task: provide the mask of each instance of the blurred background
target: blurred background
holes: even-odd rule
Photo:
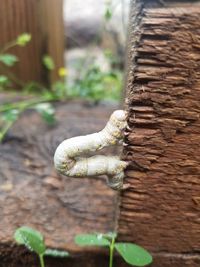
[[[129,5],[128,0],[65,0],[0,0],[0,144],[0,207],[0,230],[0,238],[4,244],[13,242],[13,233],[20,225],[28,225],[40,231],[45,235],[48,246],[68,249],[68,244],[73,245],[73,239],[76,233],[93,231],[106,232],[113,231],[118,211],[117,194],[107,187],[105,177],[95,178],[84,178],[82,183],[79,179],[63,177],[56,172],[53,162],[53,156],[56,148],[61,141],[70,137],[84,135],[100,131],[105,125],[112,112],[119,107],[123,92],[124,59]],[[101,151],[104,155],[120,153],[116,147]],[[9,256],[5,260],[8,267]],[[99,202],[103,208],[99,209]]]
[[[61,100],[65,98],[84,98],[95,103],[102,101],[118,102],[121,96],[123,76],[125,43],[126,38],[129,7],[129,0],[100,0],[96,1],[88,0],[84,1],[78,0],[52,0],[28,1],[22,0],[18,1],[6,0],[2,0],[0,12],[1,24],[0,28],[2,33],[0,39],[1,53],[0,60],[1,66],[0,87],[2,91],[17,89],[21,92],[33,94],[37,93],[42,94],[47,94],[47,91],[51,91],[52,95],[48,97]]]
[[[0,104],[4,105],[0,108],[0,141],[2,141],[20,114],[29,109],[33,109],[41,114],[43,119],[50,124],[55,123],[53,102],[80,99],[92,105],[101,103],[117,107],[123,97],[123,82],[124,60],[129,9],[129,0],[100,0],[96,1],[88,0],[83,1],[79,0],[22,0],[18,1],[8,0],[2,0],[0,6],[0,29],[1,33],[0,40]]]
[[[64,8],[65,41],[67,50],[65,60],[69,74],[69,83],[75,85],[74,93],[83,96],[87,96],[95,101],[96,100],[110,100],[116,101],[120,99],[122,87],[122,73],[124,66],[124,57],[126,38],[129,8],[129,0],[100,0],[96,1],[88,0],[83,2],[79,0],[73,1],[64,1]]]

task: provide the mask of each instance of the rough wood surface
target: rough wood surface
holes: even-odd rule
[[[12,70],[18,78],[25,82],[29,81],[46,82],[52,81],[57,79],[57,68],[64,66],[64,36],[62,12],[63,0],[42,0],[38,1],[34,0],[1,0],[0,15],[0,50],[9,42],[14,40],[19,35],[25,32],[32,34],[32,41],[25,47],[16,47],[8,51],[18,56],[19,61]],[[51,77],[48,77],[49,73],[46,71],[42,61],[42,56],[45,54],[49,54],[55,59],[56,70],[51,72]]]
[[[73,240],[75,234],[89,232],[105,232],[114,230],[116,213],[117,194],[107,187],[106,182],[104,178],[77,179],[60,176],[56,173],[53,163],[53,156],[55,149],[60,142],[66,138],[74,136],[88,134],[101,130],[105,125],[111,113],[117,107],[97,106],[89,106],[81,102],[71,102],[56,106],[57,125],[53,127],[48,127],[35,112],[27,112],[22,115],[20,119],[11,130],[4,143],[0,145],[0,243],[0,266],[16,266],[14,265],[8,265],[10,259],[17,254],[15,249],[12,248],[14,230],[21,225],[28,225],[42,232],[44,235],[48,246],[52,247],[66,249],[78,253],[86,251],[75,246]],[[115,148],[109,152],[111,153],[116,152]],[[5,265],[1,264],[4,259]],[[21,262],[23,257],[19,257]]]
[[[180,2],[176,5],[173,1],[173,8],[168,7],[166,1],[139,1],[133,1],[131,32],[129,39],[129,64],[127,86],[128,127],[126,131],[124,155],[125,159],[131,161],[130,166],[126,173],[126,182],[131,183],[131,188],[122,194],[119,224],[120,240],[135,241],[156,254],[156,262],[151,266],[199,266],[200,262],[200,133],[200,22],[200,5],[191,5],[191,1]],[[163,265],[164,259],[168,259]],[[160,2],[166,3],[162,6]]]

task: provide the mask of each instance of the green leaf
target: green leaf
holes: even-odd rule
[[[5,64],[5,65],[10,67],[14,65],[18,60],[18,59],[15,55],[9,54],[3,54],[1,55],[0,56],[0,61]]]
[[[17,120],[19,113],[20,112],[16,109],[11,109],[13,110],[9,110],[3,113],[2,117],[4,121],[11,122],[13,122]]]
[[[46,249],[45,253],[44,254],[45,256],[58,257],[62,257],[60,258],[64,257],[68,257],[69,255],[70,254],[66,251],[64,251],[53,249]]]
[[[110,246],[110,242],[106,239],[102,237],[104,236],[101,234],[79,234],[81,235],[76,235],[75,239],[75,243],[80,246]]]
[[[104,15],[106,21],[109,21],[112,17],[112,12],[110,8],[108,6],[107,8]]]
[[[51,56],[47,55],[43,56],[43,63],[45,67],[49,70],[53,70],[55,68],[55,64]]]
[[[108,59],[112,59],[113,58],[113,54],[111,50],[109,49],[105,49],[104,52],[105,57]]]
[[[14,238],[18,244],[24,245],[30,250],[35,252],[39,255],[45,254],[44,253],[46,249],[43,237],[41,233],[31,228],[26,226],[22,226],[15,231]]]
[[[54,83],[53,86],[53,92],[57,97],[61,99],[65,99],[67,96],[67,87],[65,82],[62,81],[58,81]]]
[[[32,93],[38,92],[43,93],[44,88],[43,87],[43,86],[35,81],[31,81],[31,82],[26,83],[24,87],[24,89],[23,87],[25,93],[30,93],[34,92]]]
[[[36,110],[41,116],[44,120],[46,122],[50,125],[54,124],[56,120],[55,119],[55,111],[53,107],[50,103],[40,103],[42,104],[37,104],[35,107]]]
[[[27,43],[31,41],[31,34],[27,33],[24,33],[18,36],[16,41],[17,45],[22,46],[22,47],[26,45]]]
[[[116,249],[126,262],[134,266],[145,266],[151,263],[152,261],[152,257],[149,253],[148,251],[137,245],[130,243],[116,243],[115,246]]]
[[[9,81],[8,77],[4,75],[0,75],[0,84],[2,85],[3,84],[7,84]]]

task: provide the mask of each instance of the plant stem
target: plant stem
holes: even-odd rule
[[[0,107],[0,112],[4,112],[8,110],[15,109],[25,109],[34,105],[37,104],[44,102],[52,101],[53,100],[58,100],[56,99],[57,98],[53,99],[50,97],[38,97],[40,98],[30,99],[32,100],[27,99],[29,100],[24,100],[14,103],[7,103],[2,105],[2,107]]]
[[[45,267],[44,261],[44,257],[43,254],[40,254],[39,257],[40,261],[40,265],[41,267]]]
[[[0,131],[0,144],[2,142],[5,136],[8,131],[12,126],[14,122],[8,122],[6,126],[4,127],[2,131]]]
[[[112,267],[113,265],[113,259],[114,251],[115,237],[113,237],[112,240],[110,247],[110,256],[109,263],[109,267]]]
[[[15,76],[15,74],[8,70],[4,65],[0,65],[0,68],[1,72],[5,73],[11,81],[12,81],[17,85],[21,87],[24,87],[25,85],[25,83],[24,83]]]
[[[1,53],[4,53],[11,48],[17,45],[17,43],[15,39],[14,41],[12,41],[8,43],[2,48]]]
[[[1,109],[0,107],[0,112],[5,112],[9,110],[16,109],[18,110],[18,115],[16,119],[16,120],[10,121],[5,125],[1,131],[0,129],[0,142],[1,144],[3,140],[8,131],[13,125],[18,118],[19,118],[20,114],[26,110],[26,109],[30,108],[35,105],[43,102],[50,101],[51,99],[47,97],[45,98],[43,97],[42,99],[42,97],[38,99],[27,100],[21,101],[17,103],[11,104],[5,104]]]
[[[0,106],[0,115],[1,117],[1,113],[6,112],[10,110],[16,109],[18,111],[18,115],[17,118],[18,120],[19,115],[25,111],[27,109],[29,109],[33,107],[34,105],[46,102],[57,101],[59,100],[60,101],[62,100],[61,97],[54,95],[48,94],[50,95],[46,95],[39,97],[31,99],[27,99],[13,103],[6,103]],[[0,130],[0,143],[2,142],[9,129],[10,129],[15,122],[16,120],[12,120],[14,121],[9,122],[1,129]]]

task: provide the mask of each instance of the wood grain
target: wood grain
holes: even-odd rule
[[[56,173],[53,163],[53,155],[58,144],[65,139],[74,136],[88,134],[101,130],[105,125],[112,112],[115,107],[111,108],[104,106],[88,106],[84,103],[80,102],[71,102],[56,106],[56,110],[57,124],[53,127],[48,127],[35,112],[27,112],[22,115],[20,119],[11,130],[4,143],[0,145],[0,224],[0,262],[1,260],[1,255],[7,254],[7,261],[10,257],[8,251],[10,246],[12,253],[16,253],[14,249],[12,251],[13,233],[16,228],[22,225],[27,225],[39,230],[44,234],[47,246],[58,248],[67,249],[71,251],[82,252],[85,250],[76,246],[73,241],[75,234],[89,232],[102,232],[113,231],[115,226],[116,212],[117,194],[107,187],[104,177],[86,179],[88,178],[77,179],[60,176]],[[116,153],[116,150],[111,149],[110,153]],[[6,188],[7,183],[12,185]]]
[[[179,2],[176,7],[174,0],[172,8],[166,5],[161,7],[159,1],[133,1],[132,18],[130,27],[127,90],[128,127],[125,133],[125,139],[124,158],[131,162],[126,174],[126,181],[132,185],[130,189],[122,193],[119,226],[120,240],[131,241],[142,245],[160,257],[152,266],[196,266],[193,260],[188,262],[186,258],[195,258],[197,263],[200,263],[200,169],[200,92],[199,88],[200,84],[200,6],[188,5],[192,1]],[[170,260],[164,264],[160,264],[167,255]],[[176,264],[171,264],[175,260]]]
[[[49,54],[54,60],[55,65],[55,69],[49,73],[49,81],[52,83],[56,81],[60,78],[58,74],[58,69],[64,66],[64,29],[63,6],[63,0],[41,0],[38,6],[39,18],[43,41],[43,49],[46,49],[45,53]]]
[[[64,40],[63,21],[62,12],[63,0],[54,0],[48,1],[49,5],[48,5],[46,0],[41,0],[37,1],[33,0],[1,0],[0,17],[0,29],[1,33],[0,38],[0,49],[4,47],[4,45],[13,40],[19,35],[25,32],[32,34],[32,41],[25,47],[16,47],[8,51],[19,57],[19,62],[11,69],[19,79],[25,82],[32,81],[42,82],[46,84],[50,82],[54,81],[58,78],[56,70],[52,72],[51,77],[48,77],[48,73],[45,69],[42,62],[42,56],[45,54],[50,54],[55,60],[56,68],[64,66]]]

